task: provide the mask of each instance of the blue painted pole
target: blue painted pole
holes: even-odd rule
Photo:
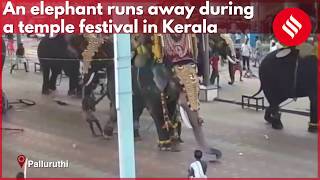
[[[116,100],[116,104],[118,124],[118,142],[119,156],[120,178],[135,178],[135,168],[134,145],[133,122],[132,94],[132,89],[131,66],[131,47],[130,34],[115,34],[114,37],[115,71],[115,80]]]

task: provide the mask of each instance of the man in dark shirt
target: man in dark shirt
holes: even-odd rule
[[[188,177],[193,178],[206,178],[207,166],[206,162],[201,160],[202,156],[202,151],[198,150],[195,150],[194,155],[196,161],[191,164],[188,170]]]

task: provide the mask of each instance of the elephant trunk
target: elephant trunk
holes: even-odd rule
[[[202,150],[208,154],[216,155],[217,160],[218,159],[221,158],[222,154],[218,149],[211,148],[206,141],[205,137],[203,132],[201,123],[199,121],[199,115],[198,111],[192,111],[188,105],[186,98],[185,93],[181,93],[180,95],[179,102],[180,106],[185,110],[188,116],[188,118],[193,129],[193,132],[196,140],[198,144],[202,149]]]

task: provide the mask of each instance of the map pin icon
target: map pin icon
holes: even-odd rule
[[[24,155],[20,155],[17,157],[17,161],[21,168],[22,168],[26,160],[26,157]]]

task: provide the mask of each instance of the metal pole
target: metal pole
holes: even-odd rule
[[[115,80],[116,104],[118,123],[118,136],[119,158],[120,178],[135,178],[135,168],[134,145],[133,120],[132,95],[132,89],[131,66],[131,47],[130,34],[114,34],[114,43],[115,65]]]
[[[18,46],[22,41],[21,38],[21,34],[16,34],[17,40],[17,48]]]
[[[209,85],[210,71],[209,54],[209,34],[202,34],[202,40],[203,46],[202,50],[203,56],[202,54],[203,60],[203,70],[204,72],[203,83],[206,87],[207,86]]]

